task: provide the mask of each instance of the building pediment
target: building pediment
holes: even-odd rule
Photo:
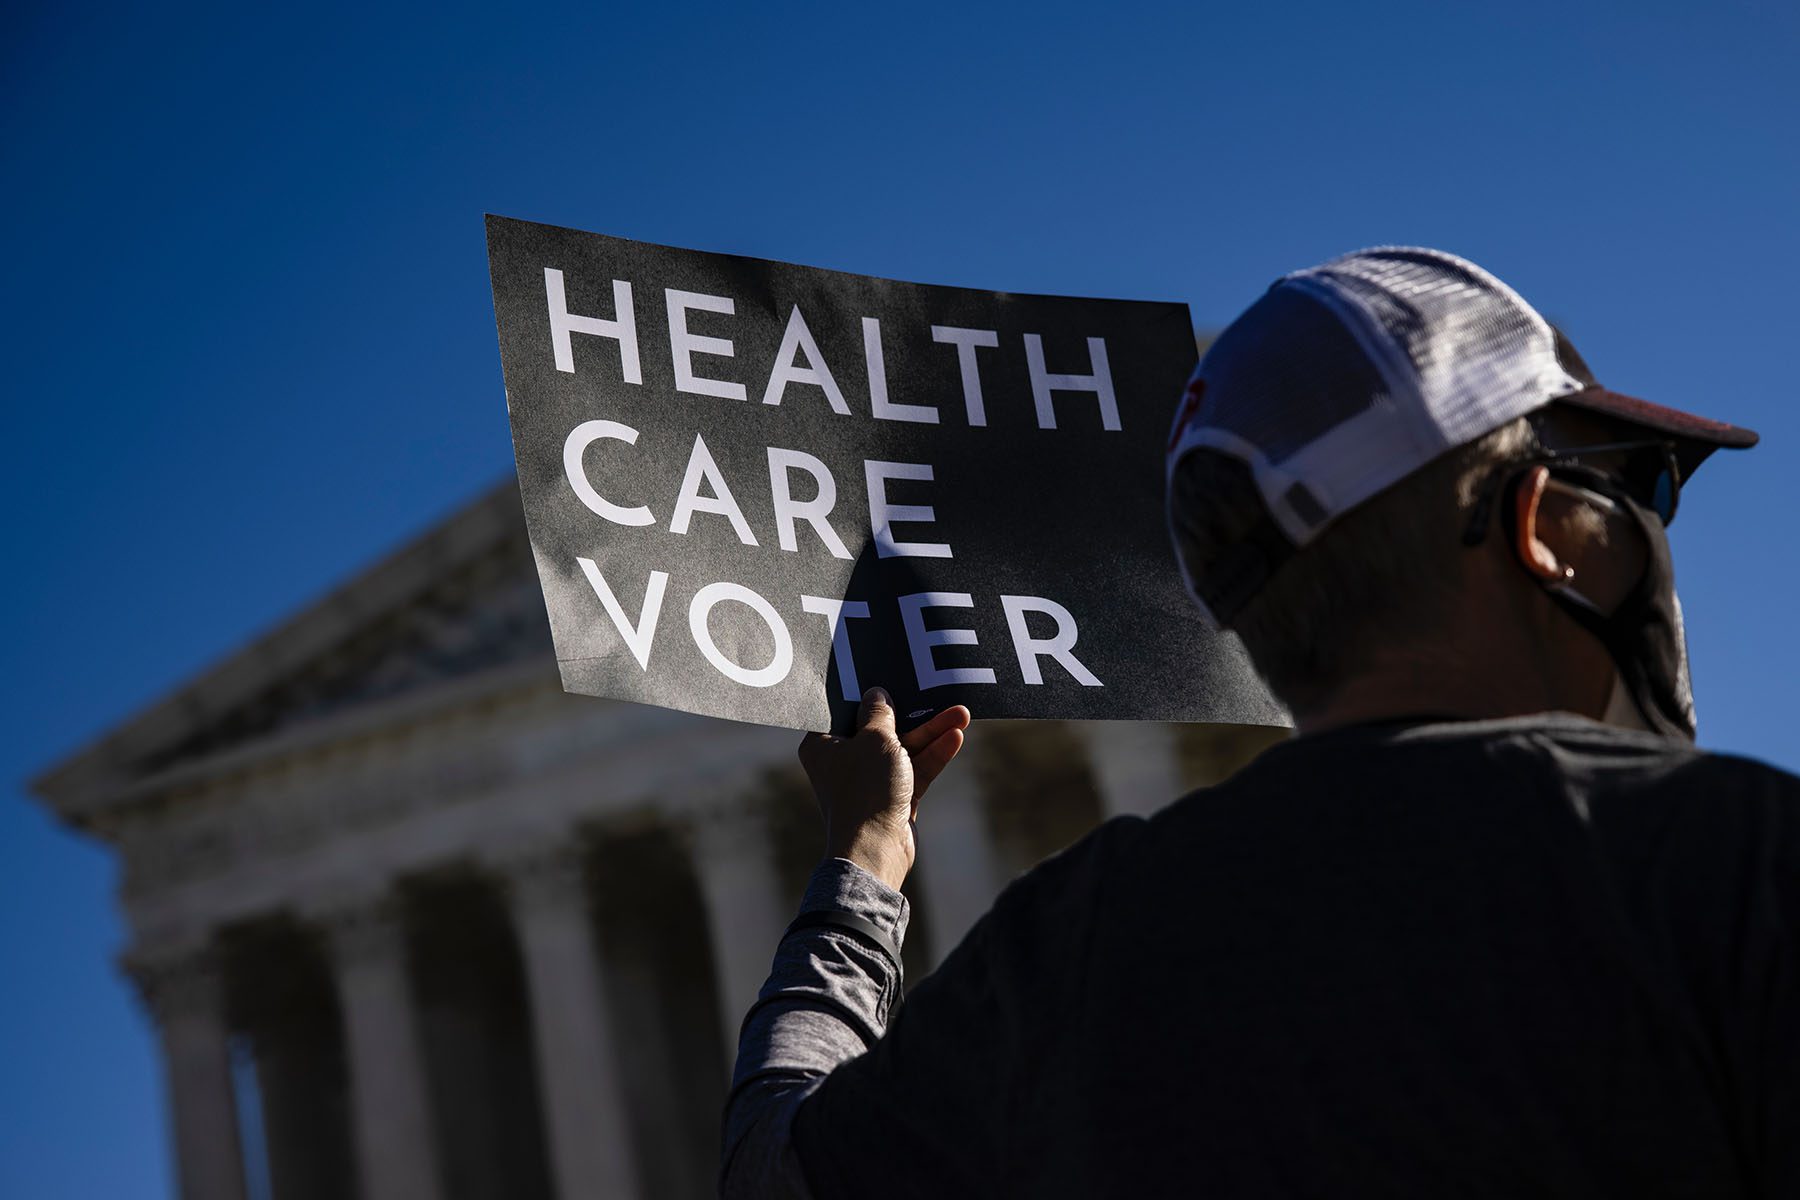
[[[80,826],[149,779],[362,706],[378,706],[410,693],[534,658],[552,663],[551,641],[514,480],[508,479],[462,510],[34,780],[32,787],[66,819]]]

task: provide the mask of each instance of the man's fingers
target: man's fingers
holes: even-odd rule
[[[915,817],[917,801],[960,750],[964,741],[964,734],[960,728],[952,726],[913,756],[914,792]]]
[[[857,733],[870,729],[889,738],[895,737],[895,714],[888,694],[881,688],[875,687],[865,690],[857,716]]]
[[[971,721],[970,709],[961,705],[955,705],[936,714],[929,720],[902,736],[900,740],[908,751],[915,754],[932,743],[944,733],[952,729],[966,729]]]

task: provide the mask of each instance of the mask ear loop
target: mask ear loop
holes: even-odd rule
[[[1600,617],[1607,615],[1592,599],[1573,586],[1575,575],[1574,568],[1560,561],[1537,534],[1537,520],[1543,496],[1553,479],[1547,466],[1539,465],[1531,468],[1520,480],[1514,497],[1513,532],[1516,548],[1527,561],[1527,567],[1547,590]],[[1616,501],[1601,492],[1594,497],[1610,507],[1616,507]]]
[[[1565,589],[1574,579],[1573,567],[1559,561],[1537,534],[1537,517],[1549,479],[1548,467],[1539,465],[1529,469],[1521,479],[1514,496],[1515,540],[1517,548],[1531,570],[1548,588]]]

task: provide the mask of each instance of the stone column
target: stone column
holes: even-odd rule
[[[1176,729],[1173,725],[1142,722],[1087,722],[1080,727],[1105,812],[1108,817],[1131,814],[1146,816],[1179,798],[1185,791]]]
[[[351,1080],[353,1120],[363,1200],[436,1200],[442,1193],[433,1145],[428,1088],[407,967],[404,929],[397,906],[387,897],[362,897],[319,914],[329,936],[343,1020]]]
[[[586,1197],[629,1198],[641,1195],[634,1173],[625,1094],[613,1037],[601,963],[594,937],[580,850],[567,843],[512,855],[501,863],[528,978],[538,1079],[549,1129],[551,1159],[557,1194],[563,1200],[581,1200]]]
[[[691,828],[695,866],[711,932],[715,973],[718,982],[721,1026],[728,1064],[735,1061],[740,1024],[770,972],[778,939],[797,911],[800,897],[783,895],[767,824],[762,814],[736,805],[723,805],[699,814]]]
[[[159,1027],[171,1110],[181,1200],[244,1200],[246,1188],[229,1057],[221,964],[210,949],[193,948],[179,952],[136,952],[127,959],[127,969],[134,976]]]
[[[927,911],[936,967],[991,905],[1008,878],[995,853],[971,746],[931,786],[921,802],[915,832],[920,901]]]

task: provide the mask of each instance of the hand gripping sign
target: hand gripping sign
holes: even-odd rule
[[[980,716],[1283,723],[1234,642],[1210,631],[1185,595],[1164,531],[1162,451],[1171,415],[1196,356],[1185,305],[1021,295],[905,283],[754,259],[671,248],[489,216],[490,270],[520,487],[565,689],[793,729],[845,729],[865,686],[887,687],[906,727],[955,702]]]

